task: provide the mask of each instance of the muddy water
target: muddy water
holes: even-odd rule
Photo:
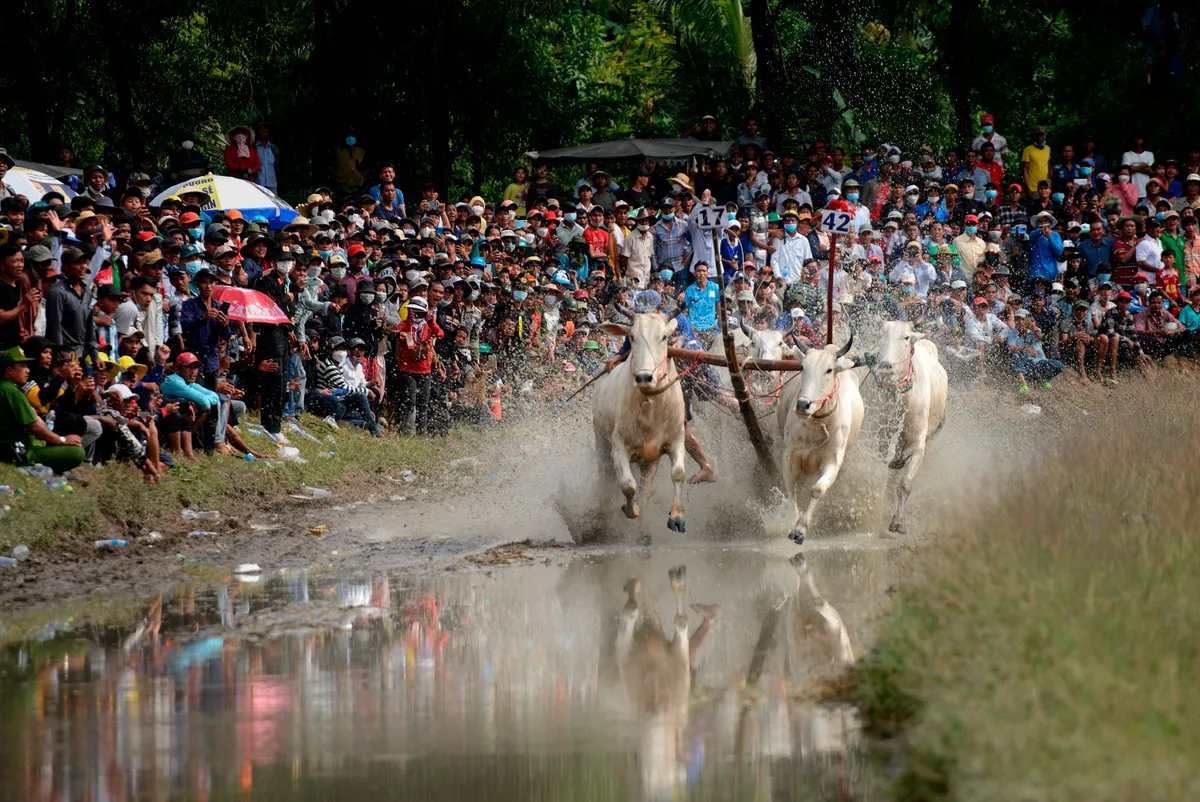
[[[693,799],[860,799],[874,796],[852,709],[811,702],[812,683],[861,653],[892,582],[889,551],[875,538],[844,536],[807,548],[801,561],[787,543],[654,548],[513,549],[495,557],[512,562],[455,572],[300,570],[180,587],[143,603],[134,622],[121,627],[61,622],[0,653],[0,798],[17,800],[268,799],[558,800]],[[668,573],[678,565],[687,569],[675,596]]]

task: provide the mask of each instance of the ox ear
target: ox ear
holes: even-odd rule
[[[678,327],[678,319],[672,316],[666,321],[666,325],[668,336],[673,335],[677,331]]]
[[[613,322],[606,322],[601,324],[599,328],[606,333],[615,337],[631,337],[631,327]]]
[[[927,335],[925,332],[917,331],[911,331],[906,338],[910,344],[915,343],[918,341],[927,337]]]

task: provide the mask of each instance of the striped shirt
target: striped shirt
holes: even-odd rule
[[[691,241],[687,231],[686,221],[677,218],[669,229],[661,220],[653,229],[655,242],[654,248],[655,260],[658,269],[668,268],[676,272],[684,269],[684,256],[692,251]]]

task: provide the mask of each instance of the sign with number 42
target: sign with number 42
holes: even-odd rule
[[[818,213],[820,229],[828,233],[849,234],[855,219],[855,215],[844,211],[824,209]]]

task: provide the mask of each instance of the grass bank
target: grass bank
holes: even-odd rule
[[[203,528],[182,523],[179,510],[187,506],[221,510],[225,516],[240,516],[282,501],[305,485],[342,491],[341,496],[405,493],[406,489],[383,478],[386,474],[397,478],[405,468],[427,477],[445,471],[448,460],[475,451],[502,436],[502,430],[460,429],[447,438],[421,438],[391,435],[376,439],[345,425],[335,430],[322,420],[305,416],[301,426],[322,442],[313,442],[297,435],[288,435],[292,445],[299,449],[307,464],[277,460],[249,462],[231,457],[199,457],[195,463],[171,470],[166,481],[155,488],[146,484],[140,472],[127,465],[114,464],[84,472],[89,482],[86,488],[74,482],[71,491],[49,489],[42,481],[0,463],[0,483],[22,491],[22,495],[1,496],[0,503],[12,507],[0,521],[0,553],[8,554],[10,547],[21,542],[35,549],[66,551],[90,550],[93,539],[142,535],[149,530],[174,531],[182,528]],[[245,433],[254,449],[272,454],[277,449],[266,439]]]
[[[1196,449],[1192,386],[1141,398],[1114,397],[1114,425],[1094,420],[1024,475],[996,478],[1011,483],[1000,504],[950,526],[920,558],[920,573],[902,592],[880,629],[877,644],[858,671],[856,692],[868,731],[890,739],[899,771],[893,798],[908,800],[1171,800],[1200,798],[1200,605],[1196,588],[1200,570],[1200,452]]]

